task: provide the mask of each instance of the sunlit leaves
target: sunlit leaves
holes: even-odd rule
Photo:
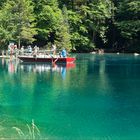
[[[33,42],[34,40],[33,38],[36,33],[35,24],[34,22],[35,18],[33,12],[33,5],[31,0],[12,0],[4,3],[2,9],[0,10],[0,14],[2,18],[0,20],[0,26],[3,33],[3,35],[0,35],[1,40],[4,36],[5,39],[5,43],[10,41],[13,40],[17,43],[20,41],[27,42]],[[4,35],[4,33],[5,34],[5,38]]]

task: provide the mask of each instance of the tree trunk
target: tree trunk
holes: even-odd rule
[[[93,30],[92,33],[92,40],[94,44],[96,40],[96,34]]]

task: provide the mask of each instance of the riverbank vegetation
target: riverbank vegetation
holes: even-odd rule
[[[39,47],[49,46],[52,44],[56,44],[58,48],[64,47],[70,50],[78,52],[90,52],[98,48],[103,48],[106,50],[123,52],[140,52],[140,45],[139,47],[140,39],[140,0],[117,0],[119,1],[111,0],[48,0],[0,0],[0,47],[6,47],[11,42],[15,42],[18,46],[31,44],[41,46]]]

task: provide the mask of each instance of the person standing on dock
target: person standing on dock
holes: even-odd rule
[[[22,56],[24,53],[24,46],[22,46],[20,52]]]
[[[14,45],[14,54],[16,58],[17,58],[17,57],[19,53],[17,46],[18,45]]]
[[[56,55],[56,45],[54,43],[52,46],[53,56]]]
[[[2,50],[2,57],[4,57],[4,50]]]
[[[28,51],[28,53],[32,53],[32,47],[29,45],[27,49]]]
[[[14,54],[14,45],[15,47],[14,43],[10,43],[8,46],[8,50],[10,57],[10,59],[12,59]]]
[[[39,49],[40,48],[35,45],[34,50],[32,53],[33,57],[36,58],[37,58],[38,53]]]

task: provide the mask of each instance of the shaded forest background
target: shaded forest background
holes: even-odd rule
[[[80,52],[90,52],[95,50],[98,48],[103,48],[109,52],[140,52],[140,0],[0,0],[0,48],[7,48],[7,45],[11,42],[18,44],[19,49],[21,45],[27,45],[32,44],[44,48],[51,46],[51,44],[56,44],[59,49],[64,47],[71,51]]]

